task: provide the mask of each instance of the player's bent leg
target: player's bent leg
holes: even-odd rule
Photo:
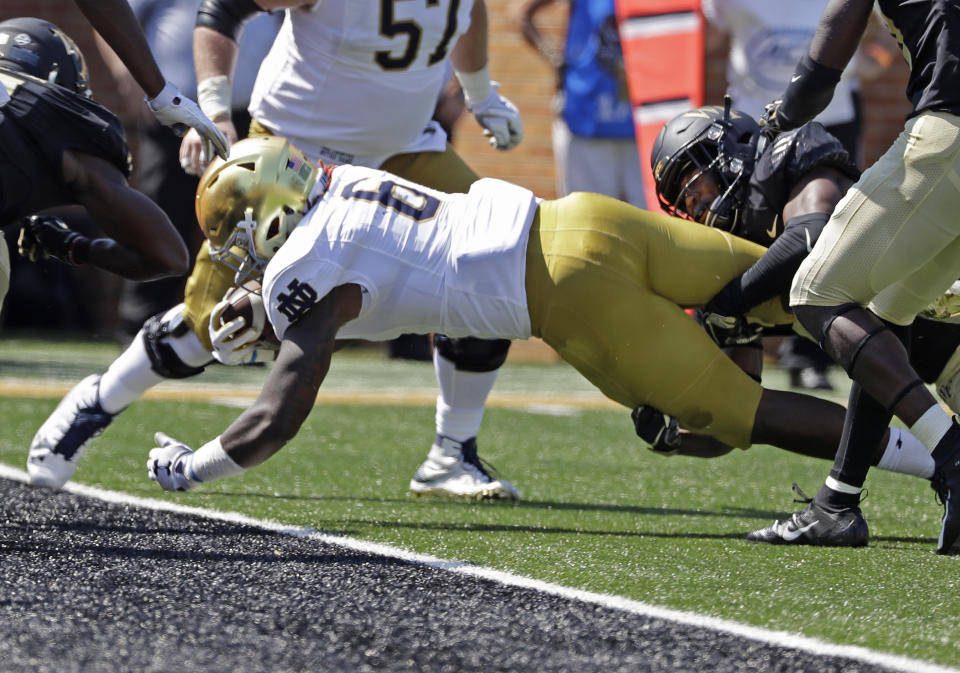
[[[234,271],[225,265],[215,261],[210,256],[208,245],[206,241],[200,248],[191,274],[186,283],[184,301],[185,307],[183,313],[184,322],[190,327],[208,353],[213,350],[208,327],[213,307],[221,300],[226,292],[234,286]]]
[[[92,441],[103,432],[120,412],[154,385],[167,378],[184,378],[202,372],[205,364],[211,361],[210,354],[182,320],[184,305],[180,305],[149,319],[127,349],[114,361],[103,375],[92,375],[81,381],[67,394],[37,431],[31,443],[27,463],[27,470],[34,485],[58,489],[73,476],[79,461]]]
[[[437,435],[426,459],[419,467],[410,483],[410,492],[416,495],[429,495],[477,499],[493,498],[514,499],[520,497],[517,490],[510,482],[494,477],[477,455],[476,437],[482,421],[486,399],[495,380],[497,369],[504,363],[510,342],[506,340],[452,339],[438,334],[434,340],[434,363],[440,391],[437,402],[436,421]]]
[[[27,470],[33,485],[59,490],[73,474],[79,460],[89,443],[103,432],[115,416],[105,412],[101,405],[99,393],[100,375],[91,375],[79,382],[61,401],[52,413],[40,427],[32,440],[27,461]]]
[[[911,366],[908,354],[903,344],[893,331],[871,312],[855,303],[834,307],[807,305],[797,306],[795,310],[799,320],[820,342],[825,352],[884,407],[895,414],[910,427],[936,402]]]
[[[410,492],[419,495],[429,494],[448,497],[517,499],[518,491],[510,482],[493,478],[477,455],[476,441],[488,396],[496,378],[497,369],[503,364],[510,342],[505,340],[455,339],[440,337],[435,341],[434,364],[440,386],[436,414],[436,438],[424,463],[419,467],[410,483]],[[389,157],[380,168],[427,186],[447,192],[465,192],[479,178],[448,144],[444,152],[410,152]]]

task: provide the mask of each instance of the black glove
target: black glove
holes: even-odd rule
[[[635,408],[631,414],[637,435],[648,443],[650,450],[663,455],[674,455],[680,450],[681,437],[677,419],[661,412],[652,406],[642,405]]]
[[[88,258],[91,241],[86,237],[72,230],[61,220],[55,216],[33,215],[22,220],[18,244],[19,254],[31,261],[53,257],[66,264],[80,265]]]
[[[711,339],[720,347],[757,346],[761,345],[762,331],[761,326],[749,324],[744,316],[727,316],[711,311],[709,305],[698,311],[698,319]]]
[[[782,113],[782,99],[777,99],[765,105],[764,110],[758,121],[758,123],[764,135],[771,139],[781,133],[795,129],[798,126],[786,119]]]

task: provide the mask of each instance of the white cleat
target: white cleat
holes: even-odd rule
[[[514,500],[519,499],[519,492],[510,482],[492,477],[483,466],[477,454],[475,437],[461,443],[446,437],[438,435],[428,455],[427,459],[418,469],[410,483],[409,489],[412,494],[419,496],[433,496],[481,500],[486,499],[503,499]]]
[[[74,474],[78,462],[89,443],[103,432],[116,415],[106,413],[99,403],[99,375],[91,375],[79,382],[61,401],[53,412],[37,431],[31,444],[27,462],[27,470],[33,485],[59,490]]]

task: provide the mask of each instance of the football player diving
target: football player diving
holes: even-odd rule
[[[259,398],[219,435],[195,450],[161,432],[147,462],[149,476],[167,490],[186,490],[204,482],[235,475],[266,460],[294,438],[312,408],[329,367],[337,339],[386,339],[402,332],[441,332],[457,336],[516,339],[540,337],[610,398],[630,409],[650,405],[679,419],[681,424],[731,446],[745,448],[756,442],[797,450],[813,445],[825,455],[835,450],[842,428],[842,406],[795,392],[766,390],[725,355],[683,309],[703,306],[730,281],[754,265],[766,249],[718,229],[639,209],[600,194],[575,193],[558,200],[542,201],[528,190],[496,179],[480,179],[467,193],[447,194],[410,182],[384,171],[351,165],[316,167],[283,138],[263,137],[235,143],[227,161],[215,160],[200,180],[197,214],[215,259],[239,271],[262,275],[263,306],[281,346]],[[749,318],[767,324],[789,324],[792,318],[775,299],[751,310]]]
[[[683,113],[667,123],[656,140],[651,158],[658,196],[664,211],[730,232],[766,247],[768,251],[749,269],[729,282],[704,305],[699,317],[707,332],[749,373],[759,380],[763,362],[760,339],[764,328],[749,324],[745,317],[757,304],[788,294],[794,274],[815,243],[838,202],[860,174],[841,144],[815,121],[769,141],[753,119],[730,108],[708,105]],[[955,409],[960,406],[960,325],[946,321],[955,310],[954,294],[948,293],[939,306],[931,307],[927,316],[919,316],[913,331],[912,363],[927,383],[934,383],[942,400]],[[851,440],[875,446],[873,465],[930,479],[934,473],[934,462],[928,450],[905,429],[888,433],[886,443],[879,440],[886,426],[875,429],[847,427]],[[684,447],[688,435],[676,432],[673,420],[648,407],[635,411],[638,433],[654,441],[651,448],[662,453],[695,455]],[[831,531],[817,530],[817,544],[865,545],[868,533],[862,519],[846,510],[835,512]],[[855,405],[861,399],[854,392],[850,402]],[[833,459],[835,451],[817,457]]]
[[[495,149],[509,150],[522,140],[522,121],[518,109],[499,92],[499,85],[491,80],[487,47],[488,21],[485,1],[392,3],[375,0],[205,0],[199,4],[193,37],[200,103],[231,140],[237,135],[229,116],[231,84],[244,21],[263,11],[284,10],[284,23],[256,79],[249,110],[253,118],[250,135],[288,136],[311,159],[376,167],[447,192],[465,192],[478,176],[457,154],[440,125],[431,119],[439,92],[450,77],[449,66],[462,86],[467,106]],[[26,461],[32,484],[58,489],[71,477],[87,447],[114,419],[153,386],[166,379],[186,379],[200,374],[212,361],[239,366],[253,357],[220,340],[228,335],[208,329],[235,277],[229,269],[210,260],[206,245],[201,247],[186,284],[183,302],[146,320],[138,336],[102,375],[90,375],[75,385],[35,434]],[[511,343],[503,339],[454,339],[435,334],[433,360],[439,389],[431,448],[408,484],[411,494],[476,500],[519,497],[517,487],[486,468],[478,455],[477,442],[488,396]],[[199,169],[200,139],[188,133],[181,148],[181,161]],[[410,32],[384,29],[403,24]]]
[[[126,183],[131,171],[131,158],[120,122],[112,113],[92,100],[84,57],[74,42],[55,25],[41,19],[25,17],[0,21],[0,146],[0,224],[5,228],[19,227],[19,252],[30,260],[49,256],[71,265],[87,263],[130,279],[145,281],[189,272],[188,249],[167,216],[156,204]],[[0,235],[0,305],[9,286],[9,255],[4,237]],[[60,216],[74,223],[88,221],[83,230],[102,229],[109,237],[91,239],[68,227]]]

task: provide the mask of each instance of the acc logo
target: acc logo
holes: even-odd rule
[[[20,46],[26,45],[31,43],[31,38],[28,34],[24,33],[19,33],[14,38],[14,43]]]
[[[286,316],[291,323],[296,322],[318,300],[318,293],[310,284],[294,279],[286,286],[290,294],[282,293],[278,295],[278,311]]]

